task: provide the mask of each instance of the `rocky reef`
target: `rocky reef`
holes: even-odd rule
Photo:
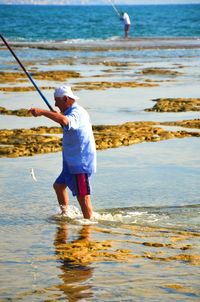
[[[119,82],[98,81],[88,82],[81,82],[74,85],[73,88],[74,91],[78,91],[83,89],[90,90],[103,90],[111,88],[122,88],[127,87],[131,88],[144,87],[151,87],[158,86],[160,85],[150,80],[146,80],[142,82],[131,81]],[[11,86],[6,86],[4,87],[0,87],[0,91],[5,92],[18,92],[33,91],[36,89],[32,86],[15,86],[9,87]],[[44,90],[47,89],[53,89],[56,87],[50,86],[40,86],[40,89]],[[98,74],[97,76],[93,76],[95,77],[99,77]],[[57,81],[59,81],[59,78],[57,78]],[[47,80],[51,80],[50,78]]]
[[[174,76],[181,75],[184,73],[173,70],[166,69],[156,68],[146,68],[142,70],[141,73],[147,75],[147,74],[150,75],[167,75]]]
[[[200,129],[200,119],[196,119],[192,120],[187,120],[172,122],[174,121],[168,122],[164,122],[161,124],[165,125],[174,126],[178,126],[188,128],[193,128]]]
[[[163,124],[162,123],[150,122],[130,122],[120,125],[103,125],[93,126],[93,128],[97,150],[101,150],[110,148],[114,148],[122,146],[126,146],[143,142],[154,142],[167,139],[189,137],[193,136],[198,137],[200,136],[200,132],[186,131],[168,131],[158,126]],[[62,132],[62,127],[37,127],[39,128],[6,130],[6,129],[0,130],[0,157],[10,157],[31,156],[44,153],[57,152],[61,150],[62,146],[61,136]],[[192,121],[190,123],[191,126]]]
[[[127,87],[131,88],[142,87],[150,87],[159,86],[158,84],[154,83],[128,81],[124,82],[119,82],[98,81],[94,82],[85,82],[77,83],[74,87],[75,90],[87,89],[88,90],[104,90],[110,88],[120,88]]]
[[[133,262],[137,259],[149,259],[150,261],[165,262],[176,262],[180,261],[184,264],[198,266],[200,265],[200,256],[195,251],[195,245],[199,239],[200,233],[181,230],[177,231],[171,229],[146,226],[128,225],[124,226],[130,237],[129,240],[123,240],[124,246],[128,246],[128,248],[119,248],[118,242],[114,239],[116,234],[118,234],[116,230],[100,227],[85,226],[82,231],[80,239],[67,242],[65,237],[66,231],[66,225],[64,221],[60,226],[56,237],[54,243],[56,254],[52,259],[57,258],[62,261],[67,259],[71,264],[82,265],[87,265],[91,263],[102,261],[129,262]],[[90,235],[91,229],[98,233],[106,233],[108,238],[113,238],[103,241],[91,240]]]
[[[68,78],[76,78],[80,77],[80,73],[73,71],[57,70],[53,70],[55,71],[35,71],[30,74],[36,79],[39,80],[61,81],[64,80]],[[27,76],[24,73],[20,72],[0,72],[0,79],[1,83],[4,83],[23,82],[27,80]]]
[[[14,115],[24,117],[28,117],[33,115],[29,112],[29,110],[22,108],[23,109],[11,110],[7,109],[4,107],[0,106],[0,114],[5,115]]]
[[[198,98],[160,98],[151,100],[157,103],[151,108],[145,109],[145,111],[165,112],[176,112],[195,111],[200,111],[200,99]]]
[[[80,73],[73,71],[59,70],[55,70],[57,71],[35,71],[31,72],[31,76],[33,76],[33,78],[37,80],[50,81],[65,81],[66,79],[73,78],[81,78]],[[2,84],[13,83],[29,82],[27,77],[24,73],[20,72],[0,72],[0,81]],[[32,91],[36,89],[32,86],[24,86],[24,85],[20,87],[18,86],[10,86],[0,87],[0,91],[7,92],[13,92]],[[49,87],[39,87],[42,89],[51,89],[55,87],[51,87],[47,86]]]

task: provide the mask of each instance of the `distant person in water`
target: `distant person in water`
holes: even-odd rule
[[[129,15],[125,12],[122,12],[121,15],[120,20],[123,21],[124,25],[124,30],[125,36],[123,37],[128,38],[128,34],[130,29],[131,23]]]

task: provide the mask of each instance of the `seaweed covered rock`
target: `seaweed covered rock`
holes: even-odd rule
[[[176,112],[195,111],[200,111],[200,99],[198,98],[160,98],[151,100],[157,103],[151,108],[145,109],[145,111],[165,112]]]

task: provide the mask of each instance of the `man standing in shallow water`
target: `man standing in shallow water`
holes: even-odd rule
[[[96,170],[96,150],[95,143],[89,116],[86,110],[75,102],[80,98],[73,94],[70,86],[62,86],[54,90],[54,95],[55,101],[55,105],[60,109],[60,113],[55,111],[51,111],[38,108],[31,108],[30,111],[34,117],[44,116],[60,124],[63,128],[63,149],[62,153],[63,159],[63,165],[61,173],[55,181],[53,186],[60,206],[62,215],[67,215],[67,211],[69,200],[69,196],[67,190],[68,187],[74,196],[76,196],[81,208],[84,218],[88,219],[92,218],[92,213],[93,213],[91,200],[90,196],[91,192],[90,180],[91,176]]]
[[[130,29],[131,23],[129,15],[125,12],[123,12],[122,11],[120,20],[122,20],[124,24],[124,30],[125,36],[123,37],[128,38],[128,33]]]

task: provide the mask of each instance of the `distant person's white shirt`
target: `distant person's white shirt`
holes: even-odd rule
[[[122,19],[123,17],[123,21],[125,25],[130,25],[131,23],[129,16],[127,13],[124,13]]]

